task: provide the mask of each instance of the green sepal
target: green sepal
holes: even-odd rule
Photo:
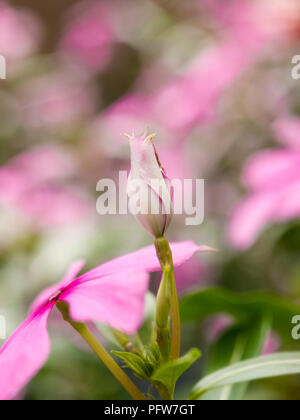
[[[201,357],[201,353],[199,349],[193,348],[186,354],[178,359],[166,362],[157,369],[153,374],[151,378],[153,383],[159,383],[164,385],[169,391],[172,395],[175,385],[177,381],[182,375],[195,361]]]

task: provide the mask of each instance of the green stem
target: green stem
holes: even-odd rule
[[[172,400],[174,399],[173,395],[165,386],[161,385],[157,385],[156,387],[163,401],[164,400]]]
[[[157,326],[157,336],[156,340],[158,345],[159,346],[163,362],[164,361],[168,361],[170,356],[170,332],[169,327],[165,327],[165,328]]]
[[[171,327],[172,331],[171,342],[171,354],[173,359],[177,359],[180,355],[180,318],[178,297],[174,273],[174,267],[172,253],[168,241],[165,237],[155,239],[155,244],[157,255],[163,271],[163,276],[158,295],[157,312],[158,315],[163,316],[164,322],[166,321],[166,311],[169,314],[171,307]],[[166,325],[158,325],[158,327],[166,327]],[[164,291],[164,301],[161,297]]]
[[[146,398],[136,386],[125,373],[114,360],[106,351],[105,349],[96,339],[84,323],[77,323],[71,320],[69,314],[69,310],[68,305],[63,302],[57,302],[56,305],[62,314],[64,320],[68,322],[81,336],[85,341],[97,355],[114,376],[120,383],[133,399],[138,400],[146,400]]]
[[[172,293],[171,312],[172,332],[171,347],[171,351],[172,359],[174,359],[175,360],[179,358],[180,354],[181,332],[180,329],[180,318],[179,303],[176,284],[175,280],[174,271],[172,273]]]

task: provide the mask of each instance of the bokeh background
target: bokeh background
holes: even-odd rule
[[[300,282],[300,81],[292,78],[292,57],[300,53],[300,5],[298,0],[144,0],[62,1],[17,0],[9,2],[0,1],[0,54],[7,59],[7,79],[0,82],[0,314],[6,317],[9,335],[24,318],[35,295],[46,286],[59,281],[71,262],[79,258],[86,258],[88,269],[114,257],[151,243],[151,238],[138,225],[132,216],[100,216],[96,213],[97,181],[103,178],[118,179],[118,171],[129,169],[129,148],[122,132],[142,131],[146,127],[158,132],[156,146],[169,178],[205,178],[205,222],[200,226],[185,226],[183,217],[176,216],[168,233],[171,240],[190,239],[219,249],[218,255],[196,257],[177,272],[177,283],[181,294],[218,285],[237,292],[267,290],[299,302]],[[26,399],[108,399],[128,398],[119,385],[54,313],[50,325],[52,352],[49,361],[20,397]],[[248,389],[247,399],[300,399],[300,378],[280,379],[256,382]],[[184,328],[184,347],[197,346],[206,352],[227,319],[218,318]],[[199,379],[204,364],[199,363],[179,384],[177,397],[186,398],[188,387]],[[288,348],[279,337],[271,333],[266,351],[299,349],[299,342],[290,343]],[[153,275],[152,290],[156,288],[158,278]]]

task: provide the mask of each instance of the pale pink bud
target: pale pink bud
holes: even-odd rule
[[[139,137],[132,135],[127,135],[130,143],[131,157],[131,170],[128,179],[127,188],[127,192],[129,199],[129,207],[131,212],[148,232],[156,238],[163,236],[170,223],[172,216],[172,200],[170,183],[161,164],[152,140],[155,134],[150,135],[146,132],[145,134]]]

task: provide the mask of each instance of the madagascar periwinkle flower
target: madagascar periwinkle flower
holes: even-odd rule
[[[257,152],[249,159],[244,169],[243,179],[249,190],[249,194],[240,202],[234,210],[229,226],[229,237],[234,246],[241,249],[246,249],[252,246],[265,228],[271,224],[287,221],[299,218],[300,212],[300,202],[299,198],[300,184],[300,142],[299,138],[300,126],[300,120],[292,117],[285,117],[277,120],[274,124],[274,131],[279,140],[285,147],[269,149]]]
[[[137,331],[143,320],[145,294],[148,288],[149,272],[160,270],[160,264],[157,258],[154,246],[150,246],[112,260],[80,276],[76,277],[83,267],[84,261],[78,261],[72,265],[61,282],[42,292],[33,303],[29,317],[17,329],[0,350],[0,400],[12,399],[31,379],[39,370],[47,360],[50,350],[50,346],[47,325],[48,318],[56,303],[63,302],[69,305],[69,312],[72,319],[76,322],[100,321],[131,336]],[[171,244],[175,266],[181,265],[199,251],[211,251],[209,247],[197,245],[190,241]]]
[[[53,145],[45,147],[37,147],[16,156],[0,167],[0,205],[3,205],[10,210],[17,210],[32,227],[38,230],[55,226],[61,226],[80,221],[89,214],[91,209],[89,199],[82,194],[78,189],[63,184],[61,180],[74,174],[75,162],[65,149]]]
[[[172,196],[170,182],[160,161],[155,147],[152,140],[155,134],[148,135],[147,130],[143,135],[139,137],[135,135],[127,135],[130,143],[131,159],[131,170],[128,178],[127,189],[127,193],[130,199],[129,204],[130,210],[141,224],[150,234],[156,238],[162,237],[167,229],[172,218]]]

